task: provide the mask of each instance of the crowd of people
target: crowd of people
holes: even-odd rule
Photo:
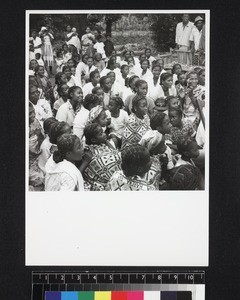
[[[164,70],[164,60],[152,57],[152,49],[147,49],[138,55],[127,49],[120,54],[116,51],[110,36],[104,34],[97,29],[87,27],[84,35],[79,37],[75,27],[67,26],[62,49],[53,49],[54,34],[48,27],[42,27],[39,33],[32,29],[29,46],[29,191],[58,191],[62,190],[75,191],[115,191],[132,190],[136,191],[159,190],[199,190],[204,189],[205,123],[205,68],[193,67],[187,72],[182,70],[181,64],[174,64],[172,70]]]

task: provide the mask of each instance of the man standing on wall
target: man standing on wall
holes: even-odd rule
[[[184,14],[182,17],[182,22],[178,23],[176,27],[176,39],[175,37],[176,44],[176,48],[181,51],[186,52],[190,50],[190,41],[189,41],[192,30],[192,29],[194,26],[194,24],[188,20],[190,19],[189,14]],[[185,63],[190,64],[190,55],[187,53],[179,53],[179,58],[181,63]]]

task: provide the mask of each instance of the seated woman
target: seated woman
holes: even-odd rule
[[[39,122],[35,117],[35,111],[33,106],[29,101],[29,190],[43,190],[44,184],[44,176],[43,171],[39,168],[38,163],[38,159],[41,152],[40,148],[42,143],[44,139],[44,134],[41,126]]]
[[[57,142],[57,146],[58,150],[54,152],[47,162],[45,167],[46,171],[45,186],[45,191],[84,191],[84,183],[82,175],[78,168],[74,165],[77,161],[81,161],[83,156],[83,148],[79,139],[77,136],[69,134],[64,134],[58,138]]]
[[[181,118],[183,117],[181,109],[177,108],[174,109],[170,109],[168,114],[169,116],[170,122],[172,126],[171,129],[171,138],[174,144],[177,145],[181,140],[186,139],[193,138],[196,134],[195,130],[194,130],[192,122],[189,120]]]
[[[153,99],[147,96],[148,90],[148,85],[146,81],[144,80],[138,80],[136,81],[135,82],[135,87],[136,95],[140,97],[144,97],[145,98],[147,102],[148,114],[151,115],[153,114],[153,110],[155,106]],[[135,96],[133,93],[132,95],[128,96],[125,101],[125,109],[128,113],[129,115],[132,111],[132,107],[133,105],[132,103]]]
[[[36,65],[35,71],[36,81],[38,88],[42,90],[43,94],[42,96],[46,99],[49,100],[51,100],[51,102],[54,102],[53,95],[53,88],[51,83],[49,79],[45,75],[45,70],[44,66],[38,65],[37,67]]]
[[[176,96],[177,94],[175,86],[173,84],[173,75],[169,73],[162,73],[160,76],[159,94],[159,97]]]
[[[147,113],[148,109],[147,104],[145,97],[136,95],[133,100],[132,105],[132,109],[133,113],[129,116],[129,119],[128,123],[123,132],[122,143],[121,150],[125,149],[127,146],[138,143],[141,139],[144,134],[150,129],[151,129],[150,125],[150,121],[149,117]]]
[[[186,118],[193,122],[193,125],[196,131],[200,120],[200,116],[197,102],[199,102],[203,108],[205,104],[205,87],[200,85],[199,84],[198,79],[198,75],[197,73],[193,71],[188,74],[188,86],[185,98],[183,104],[183,112],[184,118]]]
[[[121,163],[122,170],[115,172],[111,178],[106,186],[106,191],[147,191],[156,189],[153,185],[149,184],[145,177],[146,174],[149,170],[151,166],[151,160],[149,152],[147,148],[142,146],[138,144],[131,145],[121,152],[122,160],[122,165]]]
[[[84,179],[90,184],[92,191],[97,191],[104,190],[106,185],[113,174],[117,171],[121,170],[121,159],[119,151],[113,148],[107,140],[106,135],[103,131],[102,127],[98,123],[93,123],[86,126],[84,130],[84,134],[88,147],[92,154],[92,158],[85,171],[83,174]]]

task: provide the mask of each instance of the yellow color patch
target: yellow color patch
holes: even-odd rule
[[[103,292],[102,292],[98,291],[100,292],[95,292],[94,299],[95,300],[111,300],[111,291]]]

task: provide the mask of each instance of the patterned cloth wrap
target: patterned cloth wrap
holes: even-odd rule
[[[149,130],[151,130],[150,124],[150,120],[148,116],[149,115],[145,115],[144,119],[139,119],[134,113],[129,116],[129,122],[125,129],[124,130],[123,134],[121,150],[122,150],[126,147],[133,144],[137,144],[141,139],[144,134]]]
[[[99,145],[90,145],[89,148],[93,155],[92,159],[89,164],[84,173],[83,176],[86,182],[88,182],[91,186],[90,190],[95,191],[99,191],[104,190],[106,185],[113,174],[117,171],[121,170],[121,156],[119,150],[112,149],[105,144]]]
[[[92,108],[89,113],[88,122],[88,124],[94,123],[93,122],[99,115],[104,109],[102,106],[98,105],[97,106]]]
[[[106,187],[107,192],[108,191],[151,191],[156,190],[155,186],[151,184],[144,178],[140,178],[139,176],[135,176],[127,177],[123,174],[123,171],[118,171],[114,173]]]

